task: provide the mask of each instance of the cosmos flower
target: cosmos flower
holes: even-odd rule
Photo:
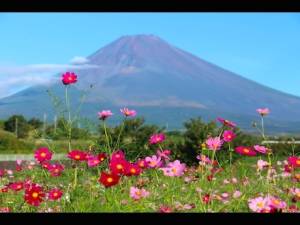
[[[101,162],[97,156],[89,156],[87,159],[88,168],[89,167],[95,167],[101,163]]]
[[[16,182],[9,184],[9,186],[8,187],[16,192],[22,190],[23,188],[23,182]]]
[[[280,199],[276,197],[270,196],[267,197],[269,207],[270,207],[277,210],[281,210],[285,208],[286,208],[287,205],[286,202],[285,202]]]
[[[151,144],[155,144],[162,143],[165,139],[165,135],[162,133],[158,133],[160,134],[154,134],[150,137],[149,142]]]
[[[270,112],[271,111],[267,108],[259,108],[256,110],[261,116],[265,116],[269,114]]]
[[[219,118],[216,119],[223,124],[225,126],[233,128],[236,127],[236,124],[233,122],[219,117]]]
[[[120,159],[125,159],[125,156],[124,152],[120,149],[118,150],[113,152],[111,156],[111,160]]]
[[[101,172],[101,175],[98,181],[102,184],[107,188],[108,187],[114,186],[114,185],[118,184],[120,177],[118,175],[111,173]]]
[[[100,112],[98,112],[99,119],[104,121],[105,120],[109,117],[113,115],[113,113],[109,110],[104,110]]]
[[[48,167],[48,171],[50,172],[50,175],[55,177],[60,176],[63,170],[64,170],[64,166],[62,164],[56,163],[54,164],[53,164]]]
[[[223,134],[223,140],[226,142],[230,142],[236,137],[235,133],[231,130],[225,130]]]
[[[175,162],[169,162],[167,166],[163,168],[160,169],[163,171],[163,172],[165,176],[171,176],[169,177],[177,176],[178,176],[178,177],[183,175],[184,173],[184,169],[185,171],[186,165],[184,163],[180,163],[180,161],[178,160],[173,161]]]
[[[130,190],[130,197],[135,200],[140,200],[138,199],[144,198],[148,196],[149,196],[150,193],[144,189],[145,188],[140,189],[136,187],[131,187]]]
[[[128,176],[136,176],[140,175],[142,171],[141,170],[139,166],[138,165],[129,163],[125,168],[125,175]]]
[[[261,212],[266,209],[270,209],[270,207],[268,203],[269,203],[268,199],[263,197],[256,197],[258,198],[249,199],[248,204],[249,208],[254,212]]]
[[[140,167],[138,168],[145,169],[148,167],[148,164],[146,160],[145,159],[141,159],[137,161],[136,164]]]
[[[43,189],[40,185],[33,183],[30,187],[25,190],[24,200],[29,204],[35,206],[39,206],[42,201],[44,200],[45,194],[43,191]]]
[[[48,198],[51,200],[57,200],[61,198],[63,194],[63,193],[60,189],[56,188],[52,189],[48,192]]]
[[[268,152],[268,148],[264,147],[266,146],[254,145],[254,149],[258,152],[263,153],[261,154],[266,154]]]
[[[68,84],[76,83],[77,81],[77,75],[75,73],[71,72],[67,72],[63,74],[61,78],[64,85],[70,85]]]
[[[36,160],[40,163],[42,163],[44,161],[51,160],[52,156],[52,152],[47,148],[44,147],[37,149],[35,152],[34,156]]]
[[[97,156],[100,162],[103,162],[107,157],[106,153],[99,153]]]
[[[161,157],[157,157],[156,155],[151,156],[153,157],[149,157],[149,156],[145,158],[146,161],[148,165],[148,167],[153,168],[159,168],[162,164]]]
[[[5,174],[5,170],[1,169],[0,170],[0,177],[3,177]]]
[[[257,162],[257,167],[259,171],[263,170],[264,168],[269,166],[269,163],[266,161],[259,159]]]
[[[110,169],[113,174],[122,175],[120,174],[125,174],[125,172],[127,168],[128,166],[129,168],[129,162],[128,162],[124,159],[120,158],[122,159],[115,159],[110,161],[109,166]]]
[[[163,205],[159,207],[159,212],[162,213],[171,213],[172,212],[172,208],[168,206]]]
[[[122,108],[124,109],[120,109],[121,113],[123,113],[125,117],[133,117],[137,115],[135,114],[137,114],[135,110],[130,110],[127,108]]]
[[[50,166],[51,168],[51,163],[48,161],[43,161],[41,164],[42,168],[49,170]]]
[[[161,151],[158,149],[156,154],[157,154],[158,157],[162,157],[161,158],[166,160],[170,160],[169,154],[170,156],[171,152],[170,150],[165,150]]]
[[[76,161],[83,161],[87,160],[87,153],[79,150],[73,150],[69,152],[67,156],[69,158]]]
[[[235,150],[238,154],[243,155],[252,156],[256,156],[256,153],[252,147],[240,146],[238,147],[236,147]]]
[[[234,191],[233,196],[233,198],[239,198],[242,194],[239,190],[235,190],[237,191]]]
[[[206,142],[206,143],[208,147],[208,149],[213,150],[213,151],[220,150],[221,146],[222,146],[223,142],[220,138],[220,137],[211,137],[207,139]]]
[[[300,167],[300,157],[294,156],[290,156],[289,158],[288,156],[288,161],[289,165],[290,165],[295,168]]]

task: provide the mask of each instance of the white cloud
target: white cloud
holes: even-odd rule
[[[59,78],[54,76],[55,74],[62,73],[68,71],[76,71],[89,69],[94,68],[98,68],[98,65],[88,64],[77,65],[65,64],[33,64],[31,65],[25,65],[21,66],[13,65],[0,65],[0,98],[10,95],[21,89],[31,86],[36,85],[47,85],[58,80]]]
[[[83,64],[87,64],[89,61],[87,58],[79,56],[77,56],[73,57],[70,61],[71,64],[79,65]]]

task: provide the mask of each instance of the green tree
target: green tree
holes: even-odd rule
[[[38,129],[42,127],[43,123],[42,121],[36,118],[33,118],[29,120],[28,123],[30,125],[35,129]]]
[[[4,122],[4,130],[15,133],[17,138],[24,138],[28,136],[28,131],[29,133],[30,128],[26,119],[21,115],[13,115]]]

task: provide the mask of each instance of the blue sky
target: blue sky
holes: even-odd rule
[[[77,56],[86,57],[102,47],[123,35],[142,34],[153,34],[159,36],[173,45],[188,51],[197,56],[250,79],[285,92],[300,96],[300,13],[294,13],[0,13],[0,33],[1,37],[0,46],[0,97],[8,95],[32,84],[42,83],[44,78],[48,78],[57,71],[69,66],[72,59]],[[48,69],[44,70],[45,64]]]

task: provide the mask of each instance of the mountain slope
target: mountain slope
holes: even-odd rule
[[[90,63],[99,67],[81,71],[75,71],[79,76],[79,82],[75,85],[78,90],[91,90],[83,108],[85,115],[91,118],[95,117],[97,110],[109,107],[116,110],[120,107],[125,106],[138,108],[149,121],[159,123],[166,122],[172,127],[180,127],[181,123],[192,116],[198,115],[208,119],[213,119],[217,116],[226,116],[236,120],[245,128],[249,128],[251,121],[257,117],[255,109],[259,107],[267,107],[271,108],[270,120],[276,124],[277,129],[287,130],[287,124],[292,125],[299,121],[300,109],[300,98],[271,89],[205,61],[189,53],[175,47],[154,35],[137,35],[133,36],[124,36],[97,51],[89,57]],[[28,116],[32,115],[39,116],[44,112],[49,112],[49,105],[46,100],[47,94],[43,86],[29,88],[19,93],[0,100],[0,116],[6,116],[17,111]],[[55,84],[47,88],[58,94],[63,94],[63,86]],[[74,90],[73,104],[78,104],[80,93]],[[295,127],[291,130],[299,131],[300,128]],[[25,104],[31,107],[21,107]],[[92,83],[94,88],[89,88]]]

